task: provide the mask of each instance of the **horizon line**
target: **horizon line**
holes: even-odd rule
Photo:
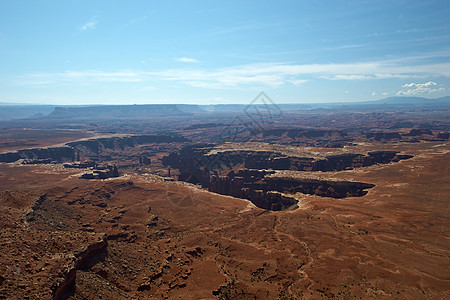
[[[79,104],[60,104],[40,103],[18,102],[0,102],[0,106],[15,106],[13,105],[22,106],[32,105],[39,106],[62,106],[60,107],[68,106],[75,107],[98,106],[133,106],[156,105],[181,105],[204,106],[227,105],[249,105],[249,102],[245,103],[207,103],[203,104],[195,103],[134,103],[130,104],[122,103],[107,103]],[[429,100],[436,100],[448,97],[450,97],[450,95],[446,95],[441,97],[431,98],[420,96],[394,96],[383,98],[376,99],[372,100],[354,101],[334,101],[300,102],[287,102],[275,103],[275,101],[271,100],[272,103],[278,105],[303,105],[326,104],[352,104],[379,101],[387,99],[399,98],[402,99],[417,99],[417,98]]]

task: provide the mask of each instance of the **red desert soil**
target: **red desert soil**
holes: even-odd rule
[[[309,299],[328,298],[349,299],[358,298],[397,299],[450,299],[450,236],[449,215],[450,149],[448,145],[422,143],[402,146],[405,151],[416,156],[409,160],[347,171],[324,173],[323,177],[351,179],[376,184],[366,196],[337,199],[304,195],[297,210],[276,212],[259,209],[246,200],[214,194],[180,182],[167,182],[143,176],[126,176],[104,180],[78,180],[77,171],[47,166],[27,166],[0,164],[0,216],[1,230],[0,299],[48,299],[52,298],[87,299],[146,299],[157,298],[180,299]],[[75,284],[74,291],[70,292],[70,284]]]
[[[3,129],[0,133],[0,153],[15,151],[23,149],[43,147],[53,146],[56,144],[61,144],[80,139],[92,137],[95,134],[84,131],[72,130],[59,130],[51,129],[53,130],[33,129],[18,129],[15,128],[11,129]]]

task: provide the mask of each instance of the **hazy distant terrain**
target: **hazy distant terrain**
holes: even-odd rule
[[[193,113],[212,112],[234,112],[239,113],[245,110],[248,105],[231,104],[207,105],[169,104],[165,105],[161,104],[139,105],[109,105],[75,106],[35,105],[28,104],[17,105],[10,103],[2,103],[0,106],[0,120],[25,119],[23,118],[36,119],[86,119],[93,118],[97,119],[134,118],[145,118],[171,116],[187,116]],[[416,107],[435,107],[437,106],[450,107],[450,96],[432,99],[417,97],[392,97],[378,100],[361,102],[323,103],[299,104],[275,104],[278,108],[286,111],[297,110],[306,110],[323,109],[336,110],[357,109],[367,110],[407,108]],[[259,104],[260,110],[265,108],[264,104]]]

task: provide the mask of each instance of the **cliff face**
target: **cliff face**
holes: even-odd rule
[[[427,135],[431,135],[434,133],[431,130],[427,129],[411,129],[409,133],[404,135],[409,136],[416,136]]]
[[[269,177],[265,179],[268,189],[269,189],[285,193],[295,193],[299,192],[305,194],[309,194],[324,197],[340,198],[351,197],[361,197],[368,193],[364,190],[374,187],[375,185],[366,183],[343,181],[329,181],[325,180],[303,179],[283,178],[275,177]]]
[[[212,175],[208,186],[209,191],[221,194],[249,200],[258,207],[265,209],[279,211],[290,207],[296,204],[298,202],[293,197],[285,196],[278,192],[271,190],[264,182],[260,182],[268,172],[256,170],[246,170],[240,170],[236,175],[234,172],[230,172],[228,176],[220,176]]]
[[[377,141],[385,140],[400,139],[401,139],[401,137],[400,133],[396,132],[378,132],[374,133],[367,133],[366,136],[369,139],[373,139]]]
[[[16,161],[20,159],[37,160],[46,160],[50,159],[51,161],[62,162],[71,161],[75,158],[75,154],[74,150],[70,147],[56,147],[52,148],[40,148],[20,150],[15,152],[0,154],[0,162],[4,162],[8,163]]]
[[[292,206],[297,202],[294,198],[284,195],[289,194],[301,193],[334,198],[357,197],[363,196],[367,193],[366,189],[371,188],[375,185],[357,182],[331,181],[308,179],[278,178],[265,176],[275,172],[269,170],[318,171],[337,171],[370,166],[376,164],[384,164],[410,158],[410,155],[402,155],[395,151],[375,151],[367,153],[367,155],[350,153],[330,156],[325,158],[297,157],[284,156],[280,153],[264,151],[231,151],[209,154],[212,145],[201,145],[184,148],[178,153],[172,153],[163,159],[164,165],[179,169],[181,174],[178,179],[196,184],[201,184],[212,192],[250,200],[257,206],[261,208],[275,210],[282,210]],[[230,170],[245,166],[236,173]]]
[[[323,159],[317,159],[306,157],[290,157],[286,156],[280,157],[255,154],[247,157],[245,161],[245,166],[248,168],[283,170],[306,171],[338,171],[369,166],[376,164],[384,164],[410,158],[414,156],[396,154],[399,152],[393,151],[377,151],[368,153],[368,155],[356,154],[351,153],[347,154],[335,155],[327,157]]]
[[[343,131],[337,130],[330,130],[299,128],[289,129],[277,128],[272,129],[265,129],[263,132],[263,136],[266,137],[275,136],[279,137],[284,136],[291,138],[300,138],[304,137],[309,138],[319,138],[317,137],[327,138],[334,137],[339,138],[346,137],[347,133]]]
[[[243,169],[236,173],[231,172],[226,176],[211,175],[208,190],[212,192],[250,200],[254,204],[260,208],[272,210],[285,210],[298,202],[293,197],[285,196],[285,194],[292,194],[299,193],[315,195],[323,197],[341,198],[350,197],[360,197],[367,194],[366,189],[374,187],[374,185],[360,182],[336,181],[332,181],[308,179],[300,179],[273,177],[265,176],[274,173],[261,170],[255,170]]]
[[[179,153],[173,153],[163,158],[163,165],[178,168],[182,174],[194,174],[198,177],[200,174],[200,170],[217,171],[222,170],[224,171],[233,169],[234,167],[242,164],[249,169],[265,169],[282,170],[305,171],[338,171],[370,166],[376,164],[384,164],[392,162],[396,162],[413,157],[409,155],[402,155],[395,151],[378,151],[370,152],[366,155],[351,153],[329,156],[325,158],[299,157],[286,156],[276,152],[256,151],[228,151],[210,155],[205,155],[211,150],[207,147],[195,147],[191,146],[181,150]]]
[[[326,129],[298,128],[266,128],[262,133],[262,137],[264,141],[270,140],[276,143],[288,143],[294,145],[327,147],[334,148],[340,148],[347,144],[351,143],[353,140],[344,130]]]
[[[20,159],[22,159],[21,158],[18,152],[8,152],[10,153],[6,153],[0,154],[0,162],[2,162],[9,163],[14,162]]]
[[[126,147],[135,147],[138,145],[142,145],[154,143],[184,142],[186,139],[182,137],[177,136],[159,135],[140,135],[138,136],[120,137],[102,138],[79,141],[68,143],[66,144],[78,151],[89,152],[96,154],[101,153],[104,149],[118,150],[122,150]]]
[[[104,257],[107,255],[107,239],[104,235],[103,238],[81,250],[81,251],[75,254],[73,259],[61,272],[59,279],[55,283],[52,288],[53,292],[53,300],[59,300],[66,299],[72,294],[75,287],[76,271],[80,269],[89,269]]]
[[[22,159],[31,160],[35,163],[43,163],[56,162],[60,163],[75,160],[75,153],[89,153],[98,154],[106,149],[117,150],[121,149],[122,150],[126,147],[135,147],[139,145],[158,143],[183,142],[187,140],[181,136],[158,135],[138,135],[140,136],[117,137],[93,139],[67,143],[66,146],[61,147],[41,148],[19,150],[19,151],[0,154],[0,162],[10,163]]]

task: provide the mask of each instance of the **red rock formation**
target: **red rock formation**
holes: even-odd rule
[[[106,255],[107,243],[107,239],[105,234],[102,239],[90,245],[76,254],[74,255],[74,259],[61,271],[61,275],[59,279],[54,284],[52,288],[53,292],[53,299],[57,300],[61,299],[65,299],[72,293],[75,285],[76,270],[86,268],[91,268],[102,256]]]

